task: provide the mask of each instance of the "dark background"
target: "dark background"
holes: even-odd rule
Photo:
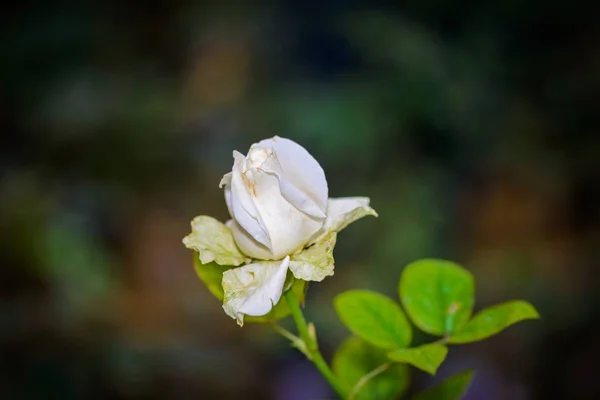
[[[331,1],[286,1],[269,6],[181,1],[134,3],[84,0],[77,2],[14,2],[0,12],[0,134],[0,399],[248,399],[299,400],[332,397],[323,381],[301,355],[266,327],[248,325],[240,329],[195,277],[190,254],[181,243],[193,216],[206,213],[225,221],[227,213],[218,181],[232,167],[232,149],[245,153],[252,143],[275,134],[291,138],[306,147],[325,168],[332,196],[368,195],[381,218],[360,220],[342,233],[338,241],[336,275],[311,288],[305,313],[315,324],[327,358],[347,334],[331,308],[332,296],[348,288],[371,288],[395,297],[402,266],[420,257],[445,257],[465,265],[477,279],[477,308],[518,297],[531,301],[541,310],[542,321],[522,323],[485,342],[453,348],[437,379],[471,367],[478,372],[467,399],[600,399],[596,362],[600,355],[599,189],[600,163],[599,117],[600,62],[598,10],[579,2],[515,1],[407,1],[403,2]],[[414,390],[433,384],[425,374],[414,372]]]

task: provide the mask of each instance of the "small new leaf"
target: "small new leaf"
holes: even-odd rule
[[[213,262],[223,266],[237,266],[249,261],[247,257],[241,253],[235,244],[231,230],[224,224],[209,216],[197,216],[191,221],[192,232],[183,239],[184,245],[188,248],[197,251],[202,264]]]
[[[461,330],[450,336],[448,342],[455,344],[469,343],[485,339],[496,334],[510,326],[520,321],[531,319],[539,319],[539,315],[536,309],[530,303],[523,301],[512,301],[486,308],[474,316]]]
[[[299,253],[292,256],[289,268],[297,279],[301,279],[307,281],[321,281],[326,277],[334,274],[334,264],[333,251],[336,241],[336,232],[331,232],[320,241]]]
[[[473,370],[467,370],[452,377],[433,387],[415,395],[411,400],[460,400],[466,392],[474,376]]]
[[[388,358],[393,361],[403,363],[408,363],[432,375],[436,373],[438,368],[444,360],[448,352],[448,348],[440,344],[428,344],[412,348],[396,350],[388,353]]]
[[[474,280],[470,272],[450,261],[431,259],[424,259],[412,263],[405,267],[399,282],[399,295],[405,310],[410,318],[418,328],[428,333],[441,336],[451,334],[461,329],[470,318],[474,302]]]
[[[375,292],[364,290],[351,290],[339,294],[334,301],[335,310],[342,321],[353,333],[375,346],[386,349],[400,349],[408,347],[412,339],[412,329],[406,317],[398,304],[391,299]]]

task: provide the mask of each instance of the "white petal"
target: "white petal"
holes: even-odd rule
[[[226,185],[224,189],[224,195],[226,203],[227,208],[230,216],[234,215],[233,214],[232,205],[232,198],[231,200],[232,195],[231,191],[231,187],[230,185]]]
[[[324,219],[326,216],[325,212],[320,207],[313,198],[295,186],[288,180],[283,171],[281,164],[276,155],[271,149],[268,149],[269,153],[260,165],[260,170],[276,176],[278,178],[280,191],[284,198],[301,211],[316,218]],[[250,151],[250,155],[265,148],[261,147],[255,146]]]
[[[198,216],[191,221],[192,232],[183,239],[184,245],[188,248],[198,252],[200,261],[205,264],[213,261],[220,265],[239,265],[247,261],[247,259],[236,246],[231,230],[222,223],[208,216]]]
[[[219,184],[219,188],[225,187],[224,192],[226,203],[230,216],[233,215],[231,203],[231,188],[232,172],[228,172],[230,173],[225,174],[221,180]]]
[[[309,242],[314,243],[322,239],[330,232],[339,232],[351,223],[361,218],[369,215],[377,217],[376,211],[369,206],[370,200],[366,197],[348,197],[344,198],[329,198],[327,208],[327,217],[322,229]]]
[[[237,320],[239,326],[243,325],[244,315],[255,316],[264,316],[280,301],[284,286],[289,263],[289,256],[283,260],[271,262],[259,262],[233,269],[224,272],[222,284],[224,291],[224,301],[223,308],[228,315]]]
[[[255,259],[260,259],[265,260],[270,259],[273,257],[270,249],[257,241],[234,220],[230,220],[225,223],[232,231],[236,244],[242,251],[246,255]]]
[[[246,158],[246,170],[254,168],[258,168],[262,166],[267,159],[273,154],[273,150],[270,148],[259,146],[258,147],[255,143],[250,149]]]
[[[229,172],[223,176],[219,184],[219,188],[222,188],[223,186],[230,185],[231,183],[232,176],[232,172]]]
[[[277,136],[272,138],[263,140],[253,146],[261,146],[273,149],[281,165],[285,178],[296,188],[308,195],[317,205],[322,211],[326,210],[328,195],[328,188],[324,171],[320,165],[308,151],[298,144],[291,140]]]
[[[255,190],[252,184],[245,178],[243,170],[246,163],[245,158],[241,153],[234,151],[234,157],[235,161],[232,172],[229,199],[231,211],[231,215],[243,229],[247,232],[257,241],[270,248],[271,244],[269,234],[255,205],[250,192]],[[228,195],[226,192],[226,201]]]
[[[311,217],[300,211],[282,196],[279,187],[279,179],[275,176],[259,169],[245,172],[255,188],[253,195],[256,207],[269,233],[271,244],[272,259],[280,259],[303,248],[314,234],[320,230],[323,225],[324,220]]]

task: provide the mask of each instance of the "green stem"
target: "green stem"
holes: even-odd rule
[[[275,331],[292,342],[292,343],[301,340],[301,339],[276,323],[272,322],[270,325]]]
[[[441,338],[435,341],[430,343],[431,344],[436,344],[447,345],[448,339],[449,339],[449,335],[447,334]]]
[[[319,351],[315,336],[309,332],[309,328],[302,312],[298,299],[291,289],[285,293],[285,297],[290,309],[293,318],[296,324],[300,337],[305,344],[308,358],[312,361],[319,371],[339,396],[343,399],[347,399],[347,395],[345,390],[341,386]]]
[[[300,351],[308,358],[310,359],[311,357],[309,353],[303,340],[295,335],[288,331],[284,328],[275,323],[270,323],[271,327],[278,333],[287,339],[291,342],[293,347],[295,347]]]

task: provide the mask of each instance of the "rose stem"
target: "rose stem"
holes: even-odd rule
[[[342,399],[346,399],[347,397],[346,391],[341,387],[333,373],[319,351],[316,339],[309,333],[309,329],[300,306],[298,299],[292,290],[288,290],[285,294],[285,297],[289,306],[292,316],[296,324],[300,337],[304,342],[311,360],[330,385]]]

